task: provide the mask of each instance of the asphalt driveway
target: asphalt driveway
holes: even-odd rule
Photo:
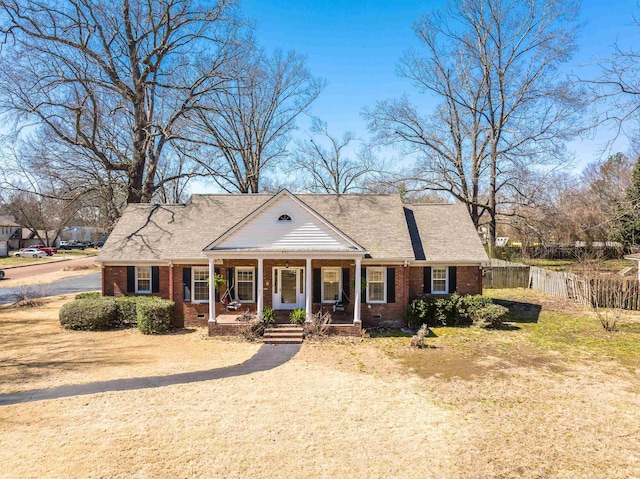
[[[95,273],[91,274],[63,279],[45,284],[37,284],[28,286],[36,291],[42,292],[45,297],[82,292],[98,290],[101,288],[100,280],[101,278],[101,273]],[[19,289],[27,286],[21,287],[4,288],[0,287],[0,304],[9,304],[15,302],[15,296]]]

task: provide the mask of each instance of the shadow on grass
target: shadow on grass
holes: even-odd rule
[[[506,322],[515,323],[537,323],[539,319],[542,308],[542,306],[536,304],[513,301],[494,299],[493,303],[506,307],[509,311],[505,319]],[[505,327],[502,329],[509,329]]]
[[[367,329],[368,334],[372,338],[410,338],[416,333],[411,331],[395,329],[386,329]],[[428,334],[425,338],[434,338],[439,337],[434,331],[430,329]]]

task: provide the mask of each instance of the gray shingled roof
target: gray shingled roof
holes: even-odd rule
[[[186,205],[157,205],[141,204],[129,205],[109,237],[97,261],[166,260],[193,259],[201,257],[201,251],[223,234],[270,199],[272,195],[257,194],[253,195],[194,195]],[[314,195],[302,194],[295,196],[368,251],[372,258],[389,259],[414,259],[415,242],[411,240],[400,195]],[[431,229],[420,227],[420,235],[428,250],[439,251],[434,257],[441,258],[439,243],[445,245],[453,236],[457,242],[482,248],[468,215],[464,218],[456,214],[454,230],[448,230],[446,225],[439,226],[437,233],[430,234]],[[451,254],[447,259],[451,261],[472,260],[466,251],[460,259],[460,251],[445,249]],[[414,208],[418,213],[414,216],[422,218],[423,206]],[[475,259],[479,256],[476,247],[473,251]],[[450,210],[465,211],[451,205]],[[424,224],[421,218],[417,224]],[[435,218],[440,221],[448,218]],[[465,239],[463,235],[472,236]]]
[[[455,204],[425,204],[405,205],[405,213],[414,249],[416,260],[423,260],[435,262],[481,262],[488,261],[487,255],[471,220],[465,205],[461,203]]]

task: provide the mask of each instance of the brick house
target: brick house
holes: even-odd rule
[[[403,204],[399,195],[297,195],[284,190],[274,195],[253,194],[235,195],[195,195],[185,204],[129,204],[96,260],[102,264],[102,295],[156,295],[176,302],[176,327],[208,326],[210,334],[232,334],[238,311],[229,312],[228,302],[235,302],[240,308],[260,312],[267,306],[283,312],[297,308],[305,308],[308,319],[313,312],[324,309],[332,313],[336,332],[344,334],[358,334],[362,326],[404,326],[403,316],[410,299],[421,295],[474,294],[482,293],[482,265],[487,257],[464,204]],[[215,272],[227,282],[218,292],[208,280]]]

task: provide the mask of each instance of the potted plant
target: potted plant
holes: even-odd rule
[[[293,310],[290,314],[290,322],[291,324],[302,325],[305,323],[306,319],[306,313],[305,309],[299,308]]]
[[[271,307],[265,307],[262,312],[262,317],[263,321],[266,326],[270,326],[274,325],[276,321],[275,318],[275,310]]]

